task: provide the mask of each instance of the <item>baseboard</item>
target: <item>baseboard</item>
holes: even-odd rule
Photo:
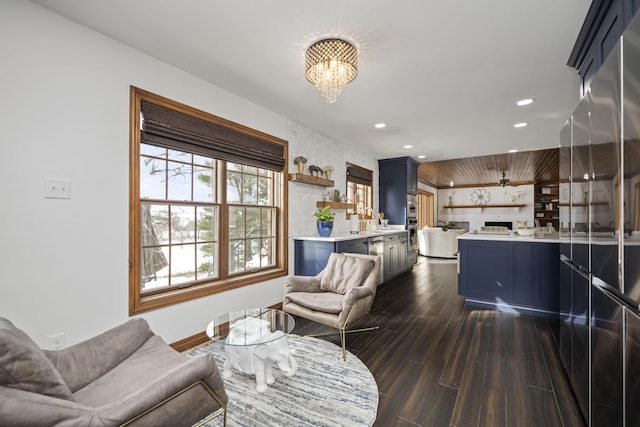
[[[176,342],[169,344],[172,348],[179,352],[183,352],[199,346],[211,340],[204,331],[203,331],[196,334]]]
[[[172,348],[179,352],[183,352],[199,346],[211,340],[204,331],[198,333],[175,342],[170,344]],[[267,308],[282,310],[282,301]]]

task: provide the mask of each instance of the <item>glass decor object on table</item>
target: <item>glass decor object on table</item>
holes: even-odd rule
[[[224,340],[225,352],[225,361],[223,367],[223,377],[230,378],[233,374],[234,369],[246,374],[255,374],[257,392],[264,392],[267,388],[267,384],[274,383],[273,366],[276,362],[280,370],[287,376],[294,376],[297,370],[297,362],[293,356],[293,351],[289,349],[287,335],[294,329],[295,321],[291,315],[279,310],[264,308],[251,308],[227,313],[215,319],[208,324],[206,330],[207,336],[213,340]]]

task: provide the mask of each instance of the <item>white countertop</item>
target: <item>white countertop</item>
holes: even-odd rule
[[[582,236],[562,236],[557,232],[545,234],[537,233],[533,236],[527,237],[520,236],[513,234],[466,233],[458,236],[458,239],[473,240],[501,241],[520,242],[553,243],[568,243],[604,245],[614,245],[618,244],[618,240],[613,237],[592,237],[589,239],[586,235]],[[625,238],[624,244],[628,246],[640,246],[640,239],[635,237],[631,238]]]
[[[537,233],[533,236],[520,236],[514,233],[506,234],[472,233],[460,234],[457,239],[474,240],[507,241],[527,242],[552,243],[569,242],[569,237],[560,237],[558,232],[545,234]]]
[[[388,229],[386,230],[374,230],[361,233],[353,234],[338,234],[327,237],[313,236],[293,237],[292,240],[320,241],[329,242],[335,242],[359,239],[362,238],[367,238],[392,234],[407,233],[407,230],[399,229]]]

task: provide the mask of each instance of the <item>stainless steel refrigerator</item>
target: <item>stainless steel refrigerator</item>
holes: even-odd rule
[[[560,134],[560,174],[561,234],[565,237],[561,244],[560,333],[561,358],[586,421],[592,426],[640,426],[640,255],[640,126],[640,14],[633,20],[592,81],[588,90]]]

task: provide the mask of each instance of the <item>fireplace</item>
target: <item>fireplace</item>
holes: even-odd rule
[[[512,230],[513,224],[511,221],[506,222],[494,221],[486,221],[484,225],[487,227],[505,227],[509,230]]]

